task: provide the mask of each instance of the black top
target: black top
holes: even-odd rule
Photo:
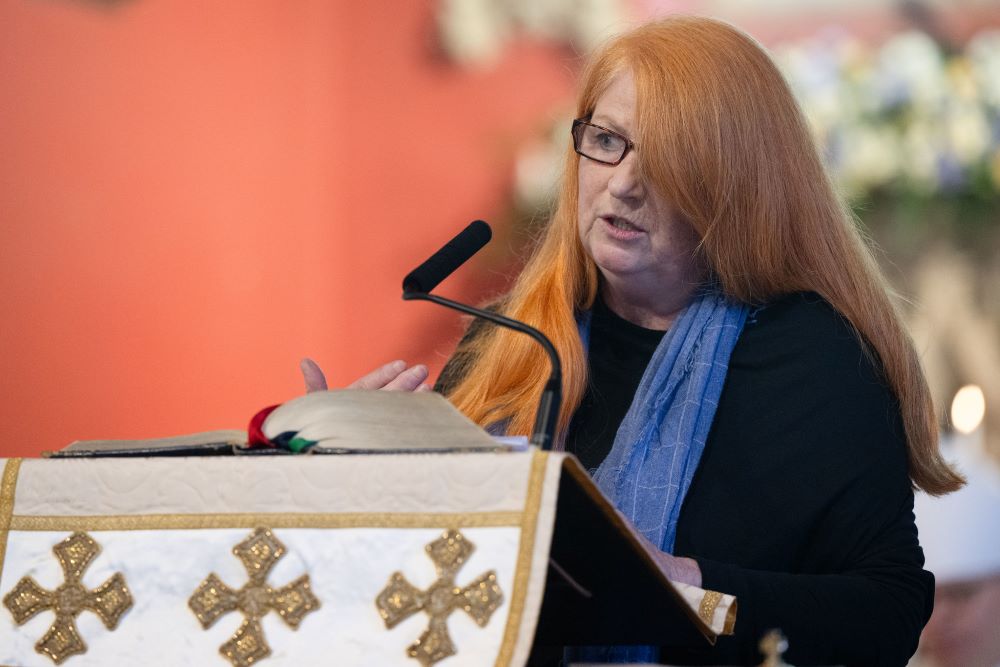
[[[584,467],[593,473],[611,450],[617,431],[627,412],[646,368],[665,332],[643,328],[624,319],[613,312],[598,297],[591,312],[590,335],[588,350],[589,375],[586,391],[568,429],[565,449],[576,456]]]
[[[925,572],[912,512],[913,496],[908,476],[906,447],[898,405],[849,326],[824,300],[813,294],[793,294],[752,312],[733,350],[723,391],[702,458],[680,514],[674,554],[696,558],[702,571],[703,587],[738,596],[736,635],[720,638],[714,647],[690,651],[667,650],[661,661],[673,664],[760,664],[757,642],[767,630],[779,627],[790,640],[786,660],[794,665],[905,665],[932,610],[933,576]],[[591,347],[590,364],[597,365],[598,348]]]
[[[913,496],[908,476],[906,444],[898,404],[848,324],[817,294],[797,294],[775,301],[748,321],[735,347],[711,432],[679,519],[675,554],[697,558],[702,571],[704,588],[735,594],[739,601],[735,637],[721,637],[713,650],[685,657],[715,664],[747,664],[759,662],[755,641],[770,628],[781,628],[789,640],[789,664],[905,665],[916,648],[919,633],[929,617],[933,600],[933,576],[924,570],[912,509]]]

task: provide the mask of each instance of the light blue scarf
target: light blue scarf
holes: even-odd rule
[[[620,426],[609,454],[594,474],[594,481],[601,490],[647,539],[668,553],[673,552],[679,514],[703,452],[726,377],[730,356],[747,318],[748,307],[730,301],[714,289],[706,289],[688,305],[661,340],[644,373],[630,407]],[[574,660],[618,663],[654,661],[658,659],[658,646],[618,646],[614,647],[582,647],[570,650]],[[580,322],[581,337],[587,347],[590,321],[589,313]]]

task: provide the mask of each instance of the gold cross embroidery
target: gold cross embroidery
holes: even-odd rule
[[[480,627],[484,627],[492,614],[502,602],[503,596],[492,569],[462,589],[453,583],[457,572],[476,548],[457,530],[448,530],[439,538],[425,547],[437,570],[438,579],[425,593],[411,585],[399,571],[390,576],[389,582],[376,598],[376,606],[387,627],[391,628],[422,609],[430,616],[428,628],[407,650],[408,655],[427,667],[457,652],[447,630],[447,619],[456,608],[465,610]]]
[[[37,652],[45,654],[58,665],[69,657],[87,652],[87,645],[80,636],[75,623],[76,617],[86,609],[96,613],[110,631],[116,628],[122,616],[134,604],[122,573],[116,573],[95,590],[89,591],[82,585],[81,578],[90,563],[100,552],[100,547],[88,534],[76,532],[53,548],[64,574],[64,583],[54,591],[45,590],[29,576],[24,576],[4,598],[3,603],[12,613],[17,624],[22,625],[37,614],[50,609],[55,611],[56,620],[35,646]]]
[[[256,528],[248,538],[233,548],[233,554],[241,560],[249,576],[247,584],[238,591],[232,590],[213,573],[204,580],[189,600],[189,605],[205,629],[209,629],[221,616],[238,609],[245,617],[243,623],[230,639],[220,647],[220,651],[235,667],[246,667],[270,655],[271,651],[266,642],[260,622],[261,618],[273,609],[291,628],[296,629],[306,615],[320,606],[320,602],[311,592],[308,574],[279,589],[274,589],[266,583],[270,571],[286,551],[285,547],[267,528]]]

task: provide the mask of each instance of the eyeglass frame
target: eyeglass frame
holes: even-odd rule
[[[625,158],[631,150],[635,149],[635,143],[626,136],[609,128],[592,123],[589,121],[590,115],[585,117],[574,119],[571,128],[571,135],[573,139],[574,151],[581,156],[598,163],[613,166],[620,164]],[[579,147],[580,140],[577,136],[577,128],[583,126],[589,126],[606,132],[625,141],[625,147],[621,155],[617,160],[612,162],[595,158],[582,152]]]

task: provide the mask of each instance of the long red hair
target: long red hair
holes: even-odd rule
[[[947,466],[937,449],[937,419],[915,349],[889,297],[888,289],[852,215],[834,191],[802,114],[780,72],[762,48],[749,36],[720,21],[700,17],[676,16],[642,26],[615,38],[592,57],[585,71],[576,110],[578,118],[589,115],[614,74],[624,69],[633,73],[637,96],[635,140],[641,175],[691,221],[701,239],[698,251],[727,296],[744,303],[760,303],[793,291],[815,291],[824,297],[854,328],[864,347],[877,361],[900,406],[909,450],[909,474],[915,486],[935,495],[959,488],[963,479]],[[566,172],[554,214],[518,279],[500,305],[502,312],[539,328],[551,338],[563,361],[564,398],[558,426],[564,432],[585,391],[587,365],[574,314],[591,306],[598,288],[598,270],[581,246],[577,228],[578,159],[567,136]],[[547,375],[547,359],[535,343],[522,335],[497,328],[463,345],[456,357],[462,379],[448,394],[457,407],[480,424],[504,423],[509,433],[530,433],[535,408]]]

